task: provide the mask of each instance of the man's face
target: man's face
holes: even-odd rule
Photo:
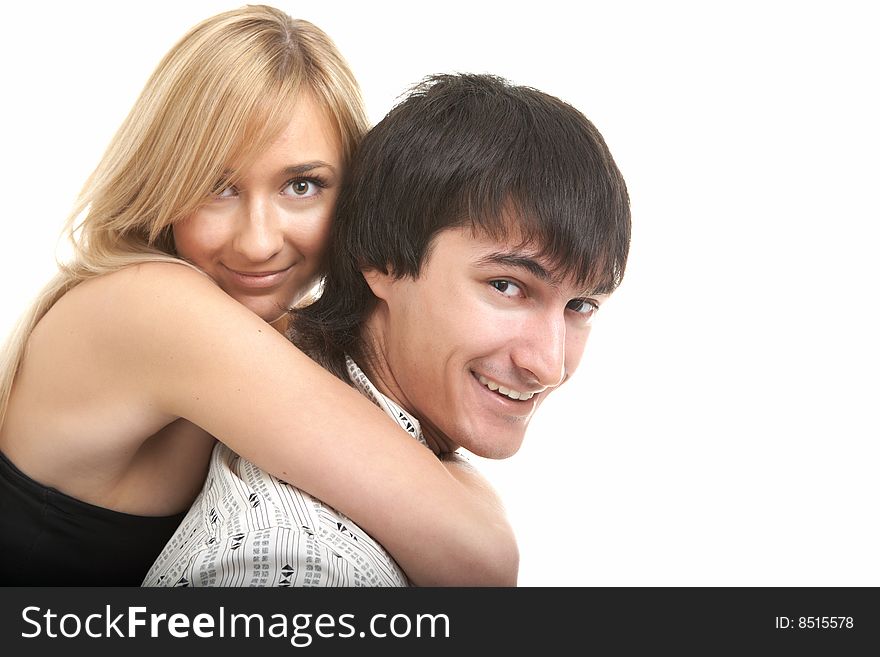
[[[518,451],[531,416],[548,395],[573,374],[579,363],[589,333],[592,316],[608,295],[590,295],[569,281],[553,281],[547,264],[536,257],[538,250],[473,234],[469,228],[447,229],[436,235],[419,277],[397,279],[372,271],[365,274],[380,302],[368,325],[376,344],[377,361],[371,369],[375,382],[419,419],[430,444],[444,452],[459,445],[482,457],[503,459]]]

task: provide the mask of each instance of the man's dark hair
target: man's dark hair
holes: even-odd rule
[[[418,277],[434,236],[446,228],[472,227],[475,233],[502,240],[514,235],[548,263],[559,279],[570,278],[596,294],[613,292],[624,275],[630,240],[630,211],[626,185],[600,133],[578,110],[550,95],[488,75],[462,74],[433,76],[420,83],[368,133],[355,156],[339,198],[331,236],[323,293],[317,302],[293,313],[290,336],[306,353],[345,380],[345,353],[361,364],[367,348],[359,331],[376,301],[360,270],[374,267],[398,277]]]

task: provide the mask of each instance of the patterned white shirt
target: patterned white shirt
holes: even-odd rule
[[[213,451],[206,483],[186,516],[145,577],[142,586],[200,586],[309,587],[407,586],[409,582],[401,569],[381,546],[347,517],[301,490],[271,475],[239,456],[223,444],[218,442]],[[349,357],[347,363],[349,377],[359,391],[379,406],[414,438],[425,444],[418,421],[376,388]]]

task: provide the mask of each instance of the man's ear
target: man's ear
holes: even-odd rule
[[[377,268],[370,267],[362,269],[361,271],[374,296],[379,299],[387,301],[391,289],[396,279],[392,274],[385,270],[381,270]]]

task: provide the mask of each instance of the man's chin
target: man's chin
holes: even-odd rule
[[[460,443],[463,448],[480,457],[495,460],[501,460],[511,457],[519,451],[524,438],[524,432],[508,433],[487,428],[484,433],[480,433],[477,438]]]

